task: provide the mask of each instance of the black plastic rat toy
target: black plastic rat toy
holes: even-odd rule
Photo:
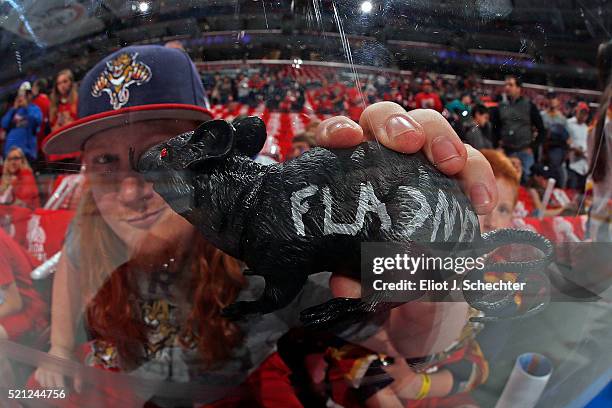
[[[333,150],[315,148],[296,158],[281,164],[260,165],[249,158],[260,152],[266,138],[265,124],[259,118],[251,117],[231,123],[221,120],[205,122],[195,130],[175,137],[148,150],[133,165],[174,210],[199,229],[208,241],[228,254],[244,261],[250,269],[244,273],[263,276],[266,284],[263,294],[255,301],[234,303],[222,311],[227,316],[235,319],[251,313],[268,313],[286,306],[298,295],[309,275],[317,272],[342,270],[359,277],[361,242],[477,242],[488,250],[510,242],[531,244],[544,252],[544,257],[536,261],[507,263],[496,269],[517,272],[534,271],[543,267],[551,257],[552,247],[546,239],[529,231],[504,230],[481,236],[477,217],[470,203],[454,180],[443,175],[421,154],[405,155],[390,150],[374,141],[363,143],[353,148]],[[360,299],[336,298],[301,313],[303,323],[322,326],[350,317],[362,316],[393,307],[383,293]],[[473,299],[480,309],[487,308],[486,300]]]

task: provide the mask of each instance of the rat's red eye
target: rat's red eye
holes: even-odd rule
[[[168,155],[168,153],[167,148],[163,148],[160,153],[160,157],[163,158],[167,157]]]

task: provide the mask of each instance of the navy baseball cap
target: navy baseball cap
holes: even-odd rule
[[[86,75],[81,82],[79,89],[78,112],[79,119],[51,133],[43,142],[43,151],[48,154],[60,154],[76,152],[82,150],[85,141],[94,134],[114,127],[147,120],[164,119],[205,121],[211,119],[212,115],[205,107],[205,93],[200,77],[195,66],[187,54],[181,50],[155,45],[128,46],[111,54],[96,64]]]

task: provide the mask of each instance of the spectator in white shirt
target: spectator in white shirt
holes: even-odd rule
[[[569,142],[570,148],[568,176],[568,187],[575,189],[581,192],[584,191],[585,182],[589,167],[589,164],[586,158],[588,130],[587,121],[589,117],[589,106],[584,102],[580,102],[576,107],[575,116],[571,118],[567,121],[567,126],[570,137]]]

